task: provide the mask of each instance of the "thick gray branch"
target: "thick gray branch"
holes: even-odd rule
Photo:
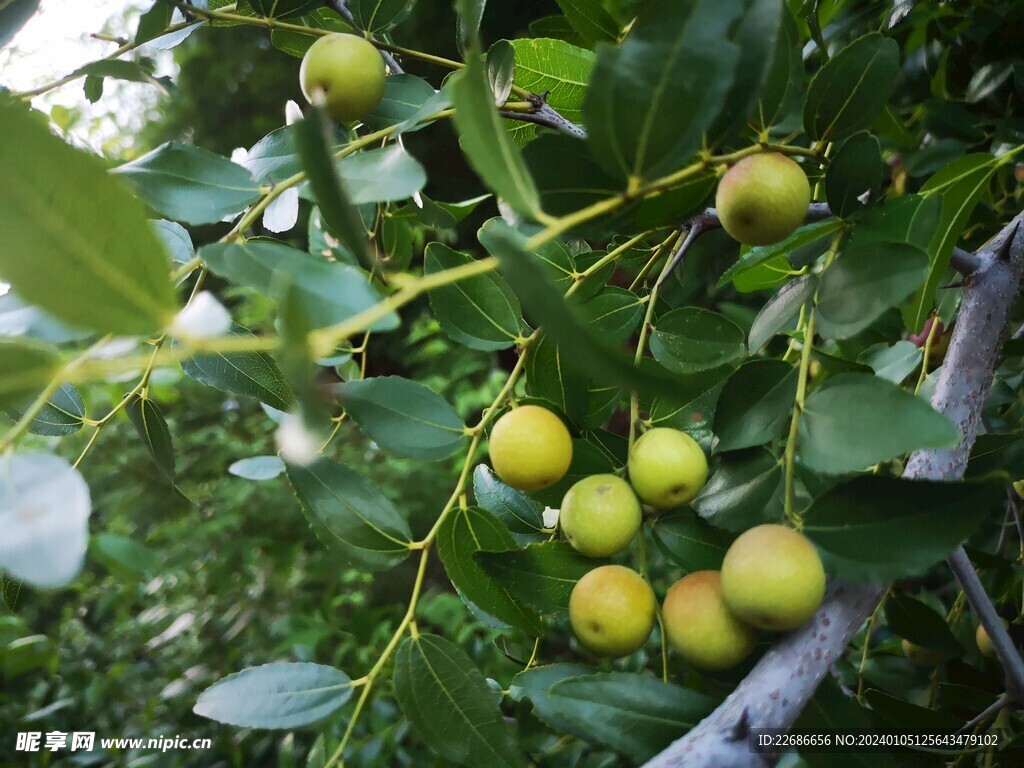
[[[854,584],[835,579],[830,582],[824,603],[813,619],[804,627],[780,639],[716,711],[646,764],[646,768],[764,768],[772,763],[771,756],[750,752],[740,723],[759,728],[789,728],[874,607],[886,588],[880,584]],[[953,419],[964,437],[954,449],[916,452],[908,462],[904,478],[957,479],[963,475],[1007,327],[1008,317],[1024,271],[1024,227],[1017,226],[1024,217],[1023,213],[976,255],[979,267],[966,280],[960,311],[932,401],[933,407]],[[1020,666],[1020,660],[1010,642],[984,591],[973,595],[972,603],[992,637],[1008,674],[1015,677],[1014,666]],[[949,559],[958,577],[969,571],[968,583],[977,578],[961,548]]]

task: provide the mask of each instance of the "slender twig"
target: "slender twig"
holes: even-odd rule
[[[980,713],[962,726],[957,732],[961,734],[969,732],[989,719],[1014,702],[1008,695],[1004,694],[997,699]]]
[[[713,208],[708,210],[690,220],[686,226],[688,230],[687,234],[675,251],[658,279],[655,287],[660,287],[682,261],[686,254],[697,238],[707,232],[722,227],[720,221]]]

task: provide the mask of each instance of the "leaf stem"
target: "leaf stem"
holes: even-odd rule
[[[797,389],[789,432],[784,454],[785,476],[785,495],[784,508],[785,516],[799,528],[801,520],[794,510],[795,482],[795,455],[799,424],[804,406],[814,337],[815,309],[813,305],[808,309],[798,376]]]

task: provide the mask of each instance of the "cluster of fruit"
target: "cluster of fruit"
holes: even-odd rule
[[[809,619],[821,604],[825,587],[824,569],[814,546],[800,533],[781,525],[760,525],[741,534],[726,552],[721,571],[699,571],[681,578],[668,591],[661,610],[668,641],[687,662],[704,669],[723,669],[741,662],[755,646],[758,629],[780,631],[795,628]],[[660,511],[692,502],[706,482],[708,467],[702,448],[688,435],[675,429],[653,428],[638,438],[630,449],[627,464],[628,482],[614,474],[593,475],[579,480],[565,493],[559,513],[559,529],[567,541],[581,554],[596,558],[610,557],[624,550],[639,532],[643,521],[642,503]],[[581,644],[596,654],[616,658],[637,651],[649,638],[657,617],[657,601],[651,586],[639,573],[621,565],[599,565],[576,583],[569,602],[570,623]],[[529,493],[551,486],[567,474],[572,458],[572,440],[561,418],[541,406],[524,405],[509,411],[496,422],[490,435],[490,456],[495,471],[506,484]]]

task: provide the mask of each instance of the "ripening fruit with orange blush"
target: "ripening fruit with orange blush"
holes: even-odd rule
[[[386,72],[383,61],[376,48],[365,39],[351,34],[337,33],[323,36],[310,46],[303,58],[300,69],[300,84],[304,95],[311,104],[321,104],[332,119],[344,123],[355,121],[374,111],[382,100],[385,88]]]
[[[752,155],[741,160],[731,167],[719,181],[716,196],[716,208],[721,225],[733,239],[750,246],[768,245],[781,241],[793,233],[802,223],[806,217],[811,195],[809,182],[802,168],[790,158],[778,153]]]
[[[494,470],[502,481],[519,490],[530,492],[542,490],[559,481],[567,472],[572,459],[572,440],[568,430],[560,418],[549,410],[535,405],[523,405],[511,410],[498,419],[491,431],[489,442],[489,453]]]
[[[663,606],[663,619],[670,644],[688,663],[701,669],[720,670],[735,666],[748,656],[755,646],[757,637],[755,629],[739,619],[727,606],[722,591],[720,575],[718,571],[700,571],[688,575],[676,582],[667,593]]]

